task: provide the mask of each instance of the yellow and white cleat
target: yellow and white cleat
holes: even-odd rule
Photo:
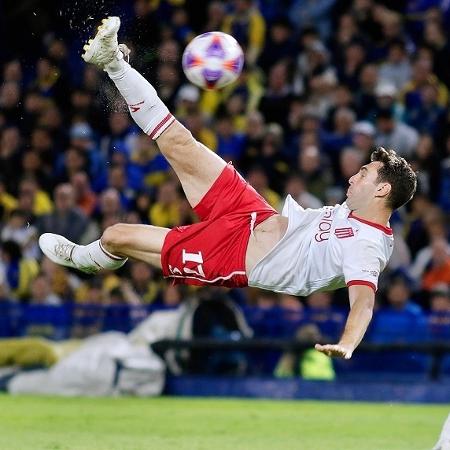
[[[119,47],[117,34],[120,27],[120,18],[115,16],[111,16],[102,20],[102,24],[98,27],[97,32],[94,38],[89,40],[87,44],[84,44],[82,57],[85,62],[94,64],[102,68],[109,63],[116,59],[118,60],[123,58],[123,53]]]

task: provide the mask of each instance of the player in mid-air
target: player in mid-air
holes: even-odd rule
[[[304,297],[316,290],[332,290],[348,286],[350,311],[341,340],[335,345],[316,345],[316,349],[329,355],[350,358],[363,336],[371,319],[379,274],[385,267],[392,252],[393,236],[388,224],[392,211],[411,199],[416,189],[416,175],[406,161],[393,151],[380,148],[373,152],[370,163],[363,166],[349,181],[346,204],[313,210],[303,209],[288,195],[281,216],[226,162],[192,137],[191,133],[172,116],[151,85],[125,61],[129,51],[125,45],[118,44],[117,35],[120,25],[119,17],[110,17],[104,20],[95,37],[84,48],[83,60],[98,66],[107,72],[128,104],[131,115],[140,128],[154,140],[178,176],[188,200],[200,219],[199,223],[170,229],[146,225],[118,224],[108,227],[100,239],[85,246],[78,245],[59,235],[47,233],[40,236],[39,243],[44,254],[56,263],[91,273],[104,269],[118,269],[131,257],[161,268],[164,276],[178,283],[238,287],[252,286]]]

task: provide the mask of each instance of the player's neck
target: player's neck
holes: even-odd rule
[[[370,207],[362,208],[355,209],[357,210],[352,210],[352,215],[365,220],[371,222],[384,226],[388,226],[389,219],[392,213],[390,210],[373,208],[373,206]]]

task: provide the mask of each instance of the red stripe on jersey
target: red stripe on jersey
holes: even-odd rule
[[[347,283],[347,287],[349,287],[355,285],[364,285],[369,287],[373,289],[374,292],[376,292],[376,287],[374,283],[368,281],[362,280],[352,280]]]
[[[389,235],[390,235],[394,234],[391,228],[378,223],[373,222],[365,219],[363,219],[354,215],[351,211],[348,217],[348,218],[352,218],[360,222],[378,229]]]

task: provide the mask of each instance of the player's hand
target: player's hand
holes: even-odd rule
[[[354,350],[346,346],[338,344],[325,344],[327,345],[316,344],[315,347],[316,350],[325,354],[331,357],[340,357],[346,359],[350,359]]]

